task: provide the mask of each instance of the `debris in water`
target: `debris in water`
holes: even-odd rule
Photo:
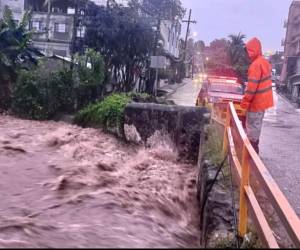
[[[2,147],[3,149],[8,150],[16,151],[22,153],[26,153],[26,150],[24,149],[20,146],[18,146],[6,145]]]

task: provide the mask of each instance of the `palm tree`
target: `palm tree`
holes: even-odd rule
[[[38,51],[30,47],[31,41],[31,32],[27,31],[27,26],[29,22],[30,18],[30,12],[26,12],[18,25],[14,20],[13,15],[11,10],[6,6],[4,10],[3,19],[0,20],[0,106],[8,106],[10,97],[12,84],[17,79],[17,73],[20,68],[25,68],[32,64],[36,64],[36,60],[34,57],[39,54]]]
[[[249,59],[247,53],[245,49],[245,45],[244,40],[247,37],[243,34],[239,33],[236,35],[233,34],[229,35],[230,43],[228,52],[229,56],[232,66],[239,76],[241,80],[245,82],[247,79],[247,73],[249,65]]]

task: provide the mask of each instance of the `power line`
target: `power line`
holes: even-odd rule
[[[183,23],[188,23],[187,28],[185,41],[184,50],[184,55],[183,59],[185,63],[186,58],[186,54],[187,44],[188,37],[190,28],[190,24],[192,23],[194,24],[198,23],[194,20],[192,21],[191,19],[192,11],[191,8],[189,12],[189,16],[188,20],[182,20]]]
[[[188,20],[184,20],[181,22],[188,23],[187,28],[185,42],[184,47],[183,58],[183,62],[184,64],[186,60],[187,46],[187,42],[189,34],[190,26],[191,23],[196,24],[196,21],[194,20],[192,21],[191,19],[192,11],[191,8],[189,12],[189,16]],[[184,77],[185,77],[186,71],[185,69],[184,73]],[[183,73],[184,72],[180,73],[183,74]]]

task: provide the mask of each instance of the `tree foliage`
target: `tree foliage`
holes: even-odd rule
[[[18,25],[15,21],[11,10],[6,6],[4,10],[3,19],[0,20],[0,98],[2,102],[0,105],[3,106],[7,106],[10,98],[12,83],[16,81],[17,75],[18,70],[26,68],[33,64],[37,64],[36,63],[35,55],[39,54],[37,50],[30,48],[31,40],[31,33],[26,30],[30,17],[30,12],[26,12]]]
[[[207,59],[205,62],[206,70],[207,68],[208,73],[215,74],[221,74],[228,75],[232,70],[228,53],[229,43],[230,42],[226,39],[222,38],[223,39],[215,39],[215,40],[211,42],[209,47],[206,51],[206,55]]]
[[[247,76],[248,68],[250,63],[249,58],[245,49],[245,45],[244,40],[247,37],[239,32],[237,35],[232,35],[234,34],[229,35],[230,40],[229,45],[228,52],[231,64],[233,68],[237,73],[239,77],[243,82],[247,82]]]
[[[85,53],[86,54],[81,55],[77,54],[76,53],[74,62],[76,65],[76,70],[74,71],[77,75],[79,79],[79,83],[81,84],[93,86],[100,85],[102,85],[104,80],[104,62],[102,57],[100,53],[95,51],[94,49],[87,49]]]
[[[33,119],[48,119],[60,112],[74,112],[89,104],[102,98],[103,92],[104,67],[102,57],[100,53],[90,49],[83,55],[75,57],[75,67],[71,67],[67,65],[62,65],[52,70],[45,67],[54,61],[49,61],[45,58],[39,61],[38,66],[29,71],[20,70],[16,85],[14,83],[12,100],[13,104],[13,111],[20,116]],[[53,62],[58,64],[58,62]]]
[[[104,59],[106,72],[107,72],[106,81],[108,81],[111,74],[114,78],[112,81],[118,82],[117,90],[124,91],[130,91],[133,87],[134,77],[137,73],[142,71],[149,63],[149,58],[154,39],[154,33],[149,23],[138,14],[137,10],[131,8],[127,8],[116,6],[113,8],[107,8],[90,3],[87,3],[86,16],[84,22],[87,28],[85,42],[87,46],[94,49],[102,54]]]
[[[220,39],[216,39],[212,41],[208,49],[205,50],[207,58],[206,63],[205,62],[208,73],[219,74],[230,76],[238,77],[241,82],[247,81],[247,74],[250,61],[246,52],[244,43],[245,35],[240,33],[236,35],[229,35],[229,40],[224,38]]]
[[[26,71],[23,70],[19,72],[19,76],[17,81],[13,88],[12,107],[15,114],[21,117],[39,120],[49,119],[58,112],[68,108],[72,109],[74,100],[73,89],[72,72],[67,70],[48,74],[42,74],[37,68],[36,70]]]

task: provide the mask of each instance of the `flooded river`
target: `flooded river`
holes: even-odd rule
[[[199,247],[199,224],[198,206],[196,196],[196,181],[197,171],[195,166],[178,162],[176,151],[170,143],[161,144],[153,137],[148,149],[138,146],[129,146],[98,130],[82,128],[60,122],[41,122],[22,120],[7,116],[0,116],[0,247],[115,247]]]

